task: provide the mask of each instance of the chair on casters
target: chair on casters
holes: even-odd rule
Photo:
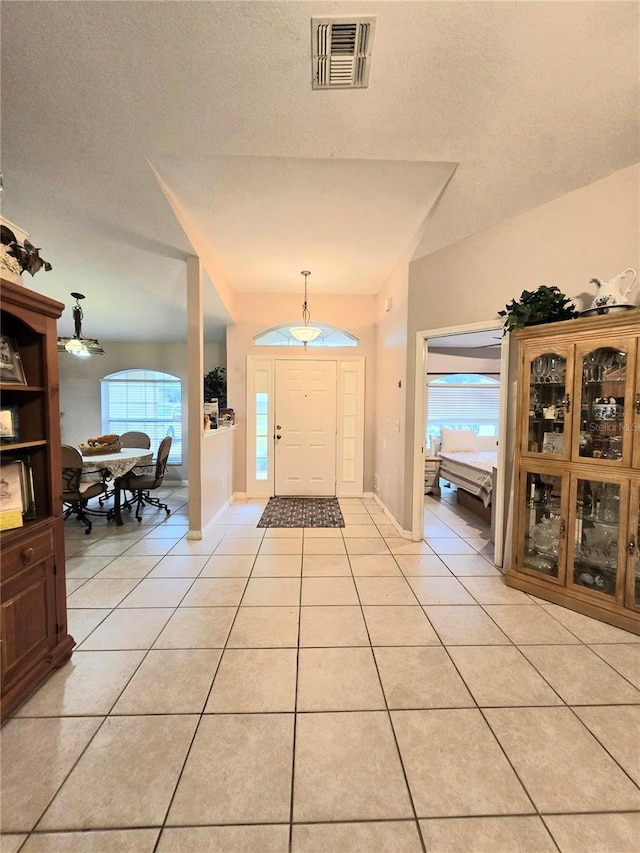
[[[80,452],[72,446],[62,445],[61,452],[63,491],[62,496],[64,511],[63,516],[65,520],[73,513],[78,520],[85,524],[87,536],[91,532],[92,523],[88,515],[101,515],[109,518],[109,513],[88,509],[88,500],[95,497],[105,496],[107,489],[104,472],[100,471],[91,472],[100,475],[100,481],[81,483],[83,472],[83,461]]]
[[[170,516],[170,510],[168,506],[148,493],[158,488],[162,485],[172,441],[171,436],[166,436],[160,444],[155,463],[144,466],[137,466],[136,469],[116,479],[115,488],[120,491],[126,490],[132,492],[132,498],[123,503],[121,507],[131,509],[135,502],[136,507],[135,518],[141,523],[140,511],[144,503],[165,510],[166,514]],[[148,468],[148,472],[138,473]]]

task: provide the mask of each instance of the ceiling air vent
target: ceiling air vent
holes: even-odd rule
[[[312,32],[313,71],[312,89],[349,88],[364,88],[368,86],[375,25],[375,17],[334,18],[312,18]]]

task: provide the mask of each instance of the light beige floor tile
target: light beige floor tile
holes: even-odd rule
[[[455,577],[408,577],[408,582],[420,603],[426,605],[470,605],[475,604],[475,600]]]
[[[342,542],[342,528],[304,528],[303,535],[303,540],[314,539],[338,539]]]
[[[630,814],[560,815],[543,816],[543,819],[557,843],[562,853],[615,853],[637,853],[640,834],[640,813]]]
[[[371,648],[306,648],[299,650],[297,699],[297,711],[308,711],[378,710],[386,707]]]
[[[426,540],[444,538],[457,538],[457,534],[449,527],[441,523],[429,523],[424,525],[423,530],[423,534]]]
[[[292,853],[339,853],[382,853],[422,853],[422,847],[416,825],[414,821],[390,821],[384,822],[317,824],[298,824],[293,826],[292,835]]]
[[[541,819],[533,816],[527,817],[512,816],[508,817],[478,817],[420,820],[420,826],[427,850],[436,853],[505,853],[557,853],[557,850]]]
[[[296,680],[296,650],[292,648],[268,649],[227,649],[224,653],[205,709],[205,713],[236,713],[293,712],[295,708]]]
[[[352,573],[349,560],[345,554],[305,554],[303,558],[302,567],[302,575],[306,577],[341,576],[346,576],[351,577]]]
[[[415,542],[399,537],[393,537],[386,540],[388,546],[392,553],[397,556],[418,555],[434,555],[434,549],[423,540]]]
[[[256,825],[252,826],[221,826],[165,828],[156,853],[217,853],[288,853],[289,845],[289,825]]]
[[[65,583],[66,595],[69,596],[76,590],[80,588],[83,584],[87,582],[86,579],[80,578],[66,578]]]
[[[424,607],[429,619],[444,645],[510,645],[511,641],[489,617],[480,605],[472,606],[436,606]]]
[[[44,833],[31,835],[21,853],[126,853],[153,853],[160,829],[146,829],[116,830],[77,832]],[[1,853],[5,853],[3,846]]]
[[[159,556],[163,556],[171,551],[171,549],[177,545],[181,538],[177,536],[175,537],[168,537],[164,538],[148,537],[138,541],[129,548],[126,553],[127,556],[142,555]]]
[[[150,651],[119,699],[111,713],[119,715],[162,714],[181,714],[202,713],[221,654],[221,649],[179,649],[175,650],[154,650]]]
[[[640,636],[623,630],[596,619],[591,618],[563,607],[543,601],[543,607],[547,613],[558,621],[585,643],[635,643],[640,645]],[[637,652],[640,656],[640,647]]]
[[[517,648],[509,646],[450,646],[449,652],[455,664],[480,707],[499,706],[520,706],[561,705],[562,701]]]
[[[150,648],[173,613],[173,608],[146,608],[144,609],[132,609],[114,610],[88,637],[81,645],[81,650],[149,649]]]
[[[346,549],[344,540],[340,534],[340,538],[324,538],[306,537],[303,541],[303,555],[316,554],[346,554]]]
[[[299,607],[255,607],[245,608],[241,607],[238,611],[227,645],[230,648],[296,647],[298,641]]]
[[[618,672],[638,688],[640,689],[640,647],[636,644],[604,644],[591,646],[592,651],[607,662]]]
[[[303,544],[302,534],[297,538],[269,538],[263,540],[260,549],[259,554],[263,556],[274,555],[293,555],[302,554],[302,542]]]
[[[242,524],[234,524],[232,529],[225,536],[233,538],[251,538],[262,539],[265,533],[265,528],[258,528],[255,523],[251,524],[244,523]],[[256,521],[259,519],[261,513],[258,513]]]
[[[97,577],[101,579],[108,578],[133,578],[142,579],[153,569],[162,558],[158,556],[130,556],[126,555],[115,558],[103,569],[98,573]]]
[[[469,536],[465,536],[464,539],[470,545],[481,555],[487,557],[490,561],[493,559],[495,552],[495,544],[482,537]]]
[[[503,576],[495,577],[478,577],[462,576],[459,581],[475,599],[479,604],[510,604],[533,605],[531,598],[525,593],[506,586]]]
[[[377,647],[375,651],[375,655],[389,709],[463,708],[476,706],[474,702],[443,647]]]
[[[612,756],[620,764],[636,783],[640,786],[640,711],[640,706],[630,706],[611,706],[574,708],[574,711]]]
[[[167,825],[184,825],[277,822],[289,820],[293,753],[293,714],[245,714],[241,715],[215,715],[203,717],[182,775],[167,821]]]
[[[123,553],[129,548],[134,545],[141,539],[139,535],[135,537],[119,537],[107,536],[98,542],[90,545],[83,551],[83,556],[88,557],[117,556]]]
[[[471,555],[476,554],[475,549],[462,539],[458,537],[454,538],[436,538],[426,537],[427,544],[431,547],[434,553],[441,555]]]
[[[350,555],[376,555],[389,554],[389,550],[383,537],[370,537],[368,538],[354,538],[345,540],[346,551]]]
[[[412,606],[396,606],[392,605],[378,606],[364,606],[363,611],[373,646],[413,646],[440,645],[440,641],[421,607],[416,604]]]
[[[392,720],[418,817],[529,813],[534,811],[530,801],[479,711],[471,709],[459,710],[392,711]]]
[[[262,555],[262,551],[256,558],[255,563],[251,574],[253,578],[258,577],[301,577],[302,556],[300,552],[293,554],[288,554]]]
[[[357,605],[359,601],[353,579],[345,577],[302,577],[302,605]]]
[[[67,612],[67,624],[68,632],[74,639],[78,647],[102,621],[111,613],[111,609],[74,609]]]
[[[28,836],[25,834],[4,834],[0,836],[0,850],[4,853],[17,853]]]
[[[416,603],[416,598],[407,581],[402,577],[361,577],[354,579],[362,605],[412,605]]]
[[[400,576],[401,572],[396,561],[390,554],[385,555],[349,555],[349,561],[354,576]]]
[[[558,812],[623,811],[640,809],[640,791],[605,751],[568,708],[521,708],[517,709],[488,709],[484,711],[491,727],[540,812]]]
[[[247,582],[245,578],[226,577],[222,578],[197,578],[180,604],[186,608],[194,607],[237,606],[240,602]]]
[[[407,576],[451,576],[451,572],[440,558],[434,554],[428,554],[406,555],[397,554],[395,558],[402,572]]]
[[[387,712],[366,712],[306,714],[297,716],[293,814],[294,822],[379,820],[411,818],[413,814],[403,773]]]
[[[208,559],[208,556],[195,554],[189,555],[175,555],[172,553],[161,559],[153,570],[148,574],[148,578],[195,578],[201,573]]]
[[[258,606],[297,606],[300,602],[300,586],[301,582],[299,578],[258,578],[250,577],[241,602],[243,607]]]
[[[304,528],[264,528],[264,539],[270,539],[274,538],[278,539],[285,538],[298,539],[302,539],[304,535]]]
[[[67,578],[77,578],[88,579],[93,577],[102,570],[114,560],[113,556],[98,557],[92,556],[79,556],[77,557],[67,557],[65,563],[65,573]]]
[[[533,665],[558,693],[566,703],[571,705],[635,703],[640,703],[640,692],[586,646],[522,646],[522,652]]]
[[[75,651],[69,661],[55,672],[18,711],[17,716],[31,717],[80,716],[107,715],[114,704],[145,656],[143,651]]]
[[[191,578],[149,578],[141,580],[136,587],[119,605],[120,609],[149,607],[154,608],[177,607],[183,599],[194,582]]]
[[[225,536],[217,547],[215,553],[217,555],[256,555],[261,545],[262,539],[257,537],[241,537]]]
[[[548,614],[540,606],[503,605],[485,605],[484,610],[500,627],[516,645],[541,644],[577,644],[581,642]]]
[[[360,606],[306,606],[301,609],[300,638],[300,647],[357,646],[369,646],[369,641],[364,620]]]
[[[154,649],[177,649],[200,648],[204,649],[223,648],[237,611],[236,607],[211,607],[203,608],[192,607],[177,609],[168,621],[153,645]]]
[[[170,551],[170,556],[179,555],[200,555],[211,556],[219,544],[223,536],[221,534],[216,536],[208,536],[198,540],[192,540],[185,538],[181,539]]]
[[[371,520],[375,521],[377,529],[378,535],[383,536],[385,539],[397,537],[398,535],[398,529],[392,524],[388,523],[388,518],[387,520],[383,515],[384,521],[376,521],[372,516]]]
[[[214,555],[209,558],[200,575],[201,578],[212,577],[248,577],[251,573],[256,558],[252,555]]]
[[[452,572],[456,577],[471,576],[482,577],[484,576],[502,578],[501,573],[494,567],[490,561],[483,556],[477,553],[475,554],[453,555],[442,555],[442,561]]]
[[[80,829],[160,825],[164,818],[198,720],[198,716],[174,715],[163,716],[109,717],[78,762],[42,818],[38,829]]]
[[[71,557],[81,556],[90,543],[84,539],[84,527],[82,530],[82,534],[80,530],[73,532],[76,533],[81,534],[83,538],[70,538],[68,532],[65,530],[65,556],[70,558]]]
[[[344,539],[353,538],[381,538],[378,530],[375,524],[366,522],[368,515],[361,515],[362,521],[348,522],[345,519],[345,526],[342,530]]]
[[[67,602],[68,608],[112,608],[117,606],[132,590],[140,581],[133,579],[98,579],[94,578],[85,583],[68,597]]]
[[[1,787],[2,799],[1,826],[3,832],[24,832],[33,828],[51,799],[101,724],[102,718],[63,718],[21,719],[15,718],[9,720],[3,728],[1,736],[2,744]]]

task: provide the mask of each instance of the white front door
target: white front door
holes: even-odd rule
[[[298,359],[287,361],[276,360],[275,369],[275,494],[282,496],[336,496],[336,428],[337,398],[337,363],[333,361],[311,361]]]

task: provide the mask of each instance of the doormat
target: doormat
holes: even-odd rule
[[[322,527],[329,528],[345,526],[337,498],[325,498],[271,497],[256,527],[266,528],[277,527],[287,528],[292,527]]]

